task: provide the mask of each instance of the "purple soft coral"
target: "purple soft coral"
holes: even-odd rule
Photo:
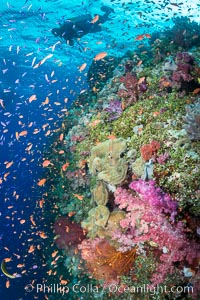
[[[189,82],[193,80],[193,78],[191,74],[191,72],[194,68],[194,57],[189,54],[190,53],[184,52],[178,52],[175,59],[177,67],[177,70],[174,71],[172,75],[172,79],[175,85],[177,85],[178,88],[181,88],[183,82]]]
[[[105,108],[105,111],[108,112],[109,116],[109,121],[115,120],[115,119],[119,118],[123,111],[122,108],[121,102],[117,100],[112,100],[111,102],[110,100],[109,106]]]

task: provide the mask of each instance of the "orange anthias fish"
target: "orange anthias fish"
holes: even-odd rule
[[[19,133],[20,132],[17,132],[15,133],[16,139],[18,142],[19,140],[20,135],[21,136],[25,136],[29,133],[27,132],[29,131],[25,130]]]
[[[60,154],[64,154],[65,153],[64,150],[60,150],[58,153]]]
[[[42,208],[45,201],[43,200],[45,199],[41,199],[39,202],[39,207]]]
[[[75,198],[76,197],[78,200],[82,201],[84,197],[81,195],[77,194],[73,194]]]
[[[51,163],[51,161],[49,160],[44,160],[42,164],[42,167],[48,167]]]
[[[32,95],[29,99],[30,104],[32,101],[38,100],[37,99],[36,95]]]
[[[20,224],[23,224],[27,221],[23,219],[21,221],[20,219]]]
[[[138,84],[140,84],[144,82],[145,78],[146,77],[142,77],[138,80]]]
[[[68,213],[68,217],[71,217],[75,215],[77,213],[74,211],[72,211]]]
[[[44,186],[44,185],[46,181],[46,179],[44,178],[40,180],[37,184],[39,186]]]
[[[62,166],[62,170],[65,171],[66,171],[69,165],[69,162],[67,162]]]
[[[99,15],[96,15],[92,20],[90,23],[94,24],[95,23],[99,20]]]
[[[53,259],[56,255],[57,255],[58,251],[59,250],[55,250],[51,255]]]
[[[42,102],[42,105],[46,105],[49,104],[49,98],[47,96],[44,102]]]
[[[107,52],[102,52],[98,54],[94,57],[94,61],[97,61],[102,59],[107,56]]]
[[[33,226],[36,226],[36,224],[33,218],[33,215],[31,215],[30,218],[30,220]]]
[[[59,140],[62,141],[63,141],[64,135],[62,132],[59,137]]]
[[[39,235],[42,239],[46,239],[47,237],[47,236],[42,230],[41,232],[40,230]]]
[[[193,90],[192,94],[196,95],[196,94],[200,93],[200,88],[195,88],[197,89]]]
[[[4,258],[5,263],[6,262],[8,262],[12,261],[12,258]]]
[[[143,61],[141,59],[137,64],[137,66],[140,66],[141,65]]]
[[[10,161],[12,162],[7,162],[6,165],[6,169],[11,167],[14,162],[15,161]]]
[[[33,245],[31,245],[28,251],[28,253],[30,253],[34,252],[35,248]]]
[[[8,279],[6,282],[6,288],[9,288],[10,286],[10,281]]]
[[[85,63],[83,63],[79,68],[80,73],[81,72],[86,68],[87,64]]]
[[[135,39],[136,41],[140,41],[144,39],[144,34],[140,35],[137,35]]]
[[[140,41],[144,39],[146,37],[147,38],[151,38],[151,35],[149,34],[143,34],[141,35],[137,35],[135,39],[136,41]]]

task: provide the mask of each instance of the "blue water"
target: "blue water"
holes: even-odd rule
[[[170,6],[174,10],[168,9],[171,1],[144,1],[124,1],[87,1],[51,0],[19,1],[2,1],[0,9],[0,50],[1,54],[0,63],[0,97],[2,105],[0,107],[0,202],[0,261],[5,258],[12,259],[7,264],[8,272],[22,274],[14,281],[10,280],[10,287],[6,288],[7,278],[2,272],[0,278],[0,299],[16,300],[23,299],[43,299],[43,295],[32,295],[25,291],[25,286],[34,280],[40,283],[45,282],[47,278],[45,265],[46,259],[43,254],[43,250],[49,245],[51,218],[45,219],[43,211],[39,206],[39,202],[48,189],[48,184],[44,187],[38,187],[37,182],[46,176],[42,163],[45,153],[55,138],[54,133],[61,125],[64,114],[63,109],[70,109],[70,105],[82,91],[88,89],[87,79],[85,75],[95,54],[107,50],[111,55],[122,56],[128,49],[133,50],[135,46],[133,41],[135,36],[144,32],[152,32],[171,25],[170,17],[176,12],[180,16],[189,14],[187,4],[191,7],[190,13],[191,19],[200,20],[198,1],[178,6]],[[115,12],[112,16],[112,20],[104,23],[104,31],[82,37],[81,46],[77,43],[71,48],[62,41],[51,34],[51,29],[56,26],[66,18],[75,16],[81,13],[101,13],[100,8],[102,4],[112,6]],[[54,54],[44,64],[34,69],[35,65],[49,54]],[[88,64],[84,72],[80,72],[79,67],[84,63]],[[39,235],[40,230],[47,234],[47,239],[42,239]],[[16,138],[16,133],[27,131],[26,135]],[[29,254],[28,251],[31,245],[35,246],[35,251]],[[29,99],[33,94],[38,98],[30,103]],[[47,96],[50,104],[42,105]],[[32,215],[36,226],[29,220]],[[8,169],[6,165],[10,162],[14,162]],[[17,264],[23,264],[23,268],[18,268]],[[47,206],[51,209],[50,198]],[[22,225],[19,220],[26,220]]]

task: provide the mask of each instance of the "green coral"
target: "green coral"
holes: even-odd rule
[[[94,208],[93,208],[89,211],[87,219],[82,222],[81,224],[82,228],[86,230],[88,234],[87,233],[88,237],[93,238],[99,235],[99,232],[106,226],[110,213],[107,207],[103,205],[99,205]]]
[[[96,186],[92,191],[92,200],[95,201],[97,205],[106,205],[108,201],[108,193],[105,183],[102,181],[98,181]]]
[[[121,183],[125,179],[127,172],[128,167],[125,159],[119,156],[126,150],[126,142],[123,138],[118,138],[120,139],[108,140],[93,147],[91,151],[91,154],[89,162],[89,166],[91,174],[96,175],[99,180],[103,180],[108,183],[115,185]]]

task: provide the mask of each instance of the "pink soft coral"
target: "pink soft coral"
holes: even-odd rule
[[[148,201],[150,205],[150,206],[155,207],[160,212],[170,213],[171,215],[171,220],[174,221],[174,218],[177,213],[177,203],[171,199],[170,195],[167,194],[162,191],[160,187],[156,187],[155,181],[151,180],[147,182],[143,180],[139,180],[137,181],[133,181],[129,186],[129,187],[137,192],[144,201]]]
[[[174,270],[174,262],[185,263],[186,260],[190,265],[194,258],[198,257],[199,248],[197,244],[188,240],[185,234],[182,222],[172,224],[167,220],[166,213],[170,213],[173,220],[176,212],[176,204],[168,195],[164,194],[160,188],[156,188],[154,182],[145,182],[141,180],[131,184],[130,187],[139,192],[137,197],[128,191],[119,187],[115,193],[115,203],[122,209],[126,210],[126,218],[119,223],[124,230],[118,230],[113,233],[113,239],[118,241],[120,245],[119,250],[122,251],[127,251],[127,250],[137,246],[142,251],[143,245],[153,245],[154,249],[158,249],[159,253],[160,253],[157,260],[156,272],[152,275],[151,282],[155,285],[163,282],[167,275],[172,273]]]

